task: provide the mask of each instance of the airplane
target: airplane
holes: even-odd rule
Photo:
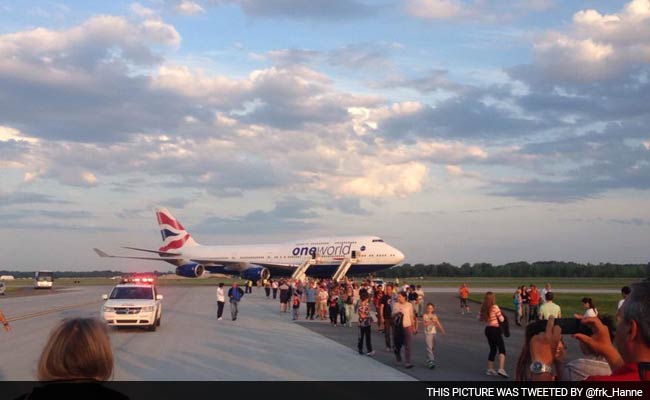
[[[124,248],[136,251],[157,254],[157,257],[110,255],[96,247],[94,251],[101,257],[164,261],[176,266],[175,273],[181,277],[196,278],[203,276],[205,272],[232,275],[239,275],[244,279],[255,281],[277,276],[307,276],[317,278],[328,278],[336,276],[338,280],[347,273],[354,274],[370,274],[396,265],[404,261],[404,254],[377,236],[348,236],[304,239],[277,244],[225,245],[210,246],[198,244],[173,215],[163,207],[155,210],[163,242],[162,246],[157,250],[129,247]]]

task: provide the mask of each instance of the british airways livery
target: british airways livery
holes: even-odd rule
[[[381,238],[372,236],[362,236],[315,238],[275,244],[205,246],[197,243],[179,222],[167,209],[161,208],[155,210],[163,242],[162,246],[157,250],[127,247],[127,249],[149,253],[157,254],[157,257],[130,256],[118,256],[110,255],[99,249],[93,249],[101,257],[124,258],[147,260],[165,261],[176,266],[176,274],[185,277],[201,277],[205,272],[222,274],[239,275],[245,279],[265,279],[271,276],[291,276],[300,280],[306,276],[340,279],[347,274],[362,274],[371,273],[397,265],[405,259],[403,253],[384,242]]]

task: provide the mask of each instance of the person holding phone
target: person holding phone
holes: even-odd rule
[[[585,381],[639,381],[641,376],[639,367],[650,363],[650,313],[650,281],[631,284],[631,292],[617,315],[618,322],[613,345],[608,329],[599,318],[591,317],[581,319],[582,324],[589,326],[593,334],[591,336],[580,333],[573,335],[576,339],[583,343],[594,353],[601,356],[606,360],[613,372],[609,375],[591,375]],[[536,335],[530,340],[529,348],[532,361],[531,367],[533,381],[549,381],[557,379],[550,366],[554,361],[554,355],[560,340],[562,330],[551,317],[548,322],[544,332]]]

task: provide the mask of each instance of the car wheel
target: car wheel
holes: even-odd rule
[[[161,325],[161,317],[159,317],[156,322],[156,326],[160,327]]]
[[[148,330],[151,332],[155,332],[157,325],[154,321],[154,323],[148,327]]]

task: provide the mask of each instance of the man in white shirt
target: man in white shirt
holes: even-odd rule
[[[630,287],[628,286],[624,286],[621,290],[621,294],[623,298],[619,301],[617,306],[617,310],[620,310],[631,291]]]
[[[217,293],[217,303],[218,309],[217,314],[218,320],[222,320],[222,317],[225,301],[224,283],[222,282],[218,284]]]

